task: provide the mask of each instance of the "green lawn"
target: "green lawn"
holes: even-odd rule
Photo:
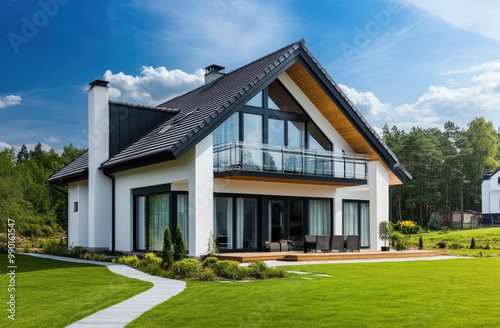
[[[9,280],[6,274],[7,258],[6,254],[0,254],[1,264],[2,303],[3,305],[0,327],[64,327],[95,312],[120,302],[152,287],[152,283],[129,278],[110,272],[106,267],[95,265],[72,263],[39,258],[23,255],[16,255],[16,318],[15,323],[7,318],[8,313],[6,303],[9,299],[7,288]]]
[[[157,327],[167,325],[176,327],[332,327],[500,327],[500,316],[496,309],[500,301],[500,257],[428,261],[314,265],[288,267],[288,269],[333,275],[330,277],[314,277],[309,281],[298,275],[289,278],[254,281],[245,283],[237,282],[225,283],[188,281],[188,287],[182,293],[148,311],[126,327]]]
[[[483,256],[489,256],[500,255],[500,230],[499,226],[494,228],[488,228],[465,230],[455,230],[444,233],[440,231],[411,235],[410,238],[410,244],[414,247],[418,247],[418,240],[421,234],[425,249],[433,249],[439,241],[445,241],[447,245],[446,251],[451,255],[475,256],[479,256],[479,252],[482,252]],[[476,248],[482,248],[490,244],[494,249],[476,249],[470,250],[469,247],[471,242],[471,238],[475,239]],[[453,243],[459,244],[464,248],[450,249]]]

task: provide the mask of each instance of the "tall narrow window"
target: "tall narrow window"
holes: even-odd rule
[[[266,151],[266,158],[265,156],[266,164],[266,170],[273,171],[282,171],[282,167],[283,155],[281,149],[282,148],[285,143],[285,121],[278,119],[271,119],[271,117],[268,121],[268,143],[271,148]],[[275,149],[279,147],[280,149]]]
[[[359,225],[358,206],[358,202],[344,202],[343,209],[343,235],[359,235]]]
[[[263,123],[261,115],[257,115],[245,113],[244,116],[244,137],[245,149],[242,154],[243,158],[243,168],[250,170],[262,170],[263,160],[263,154],[258,145],[262,145],[263,131]]]
[[[186,250],[189,250],[189,213],[188,198],[189,198],[187,194],[177,194],[177,222],[181,229],[183,235],[183,239],[185,244]]]
[[[214,197],[214,213],[213,217],[214,221],[214,227],[215,243],[219,249],[233,249],[233,199],[229,197]]]
[[[169,217],[169,207],[170,203],[169,200],[170,194],[161,194],[159,195],[148,196],[148,202],[147,206],[148,216],[148,250],[153,250],[158,251],[162,249],[163,240],[164,232],[165,228],[170,226]]]
[[[136,249],[141,250],[146,250],[146,215],[147,217],[146,208],[146,196],[141,196],[136,198],[136,208],[137,212],[136,217]]]
[[[222,144],[226,144],[235,141],[239,141],[239,113],[235,113],[213,131],[213,142],[215,146]]]

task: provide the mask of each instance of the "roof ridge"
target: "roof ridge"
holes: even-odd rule
[[[252,61],[251,62],[237,68],[225,74],[222,78],[223,78],[244,68],[258,61],[262,60],[267,57],[269,57],[281,51],[283,51],[288,48],[292,48],[294,45],[298,44],[305,45],[305,43],[304,38],[300,40],[292,43],[279,49]],[[157,106],[159,107],[182,96],[184,96],[191,93],[204,87],[204,85],[201,86],[185,93],[177,96],[164,102]]]

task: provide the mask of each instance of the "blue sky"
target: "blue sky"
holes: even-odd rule
[[[372,124],[379,130],[385,123],[407,129],[412,126],[439,127],[449,119],[463,127],[476,116],[483,116],[500,128],[500,5],[494,1],[434,0],[354,1],[255,1],[233,0],[195,1],[149,1],[3,0],[0,5],[0,148],[43,143],[44,147],[59,150],[70,142],[79,147],[87,147],[87,84],[98,78],[110,80],[112,99],[152,106],[200,85],[203,80],[203,67],[213,63],[224,65],[227,72],[285,45],[304,38],[308,47]]]

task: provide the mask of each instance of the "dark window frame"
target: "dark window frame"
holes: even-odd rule
[[[79,204],[78,206],[78,201],[74,201],[73,206],[74,204],[73,208],[73,212],[78,212],[78,208]]]
[[[143,196],[145,197],[163,194],[169,194],[169,218],[170,224],[169,228],[171,233],[172,243],[175,243],[175,230],[178,224],[177,211],[177,194],[189,194],[185,191],[171,191],[171,184],[167,184],[165,185],[161,185],[134,189],[132,190],[133,210],[133,245],[132,250],[140,252],[147,252],[152,251],[156,252],[159,250],[151,250],[147,249],[148,242],[148,234],[146,230],[145,243],[146,249],[141,249],[137,248],[137,198]],[[189,245],[185,245],[187,253],[189,250]],[[146,204],[146,212],[148,207]],[[148,216],[146,215],[146,221]],[[146,223],[146,229],[148,224]]]
[[[360,232],[361,226],[361,214],[360,216],[361,210],[361,204],[364,203],[370,204],[369,200],[349,199],[343,199],[342,202],[342,236],[344,233],[344,217],[345,213],[344,208],[344,203],[349,202],[358,204],[358,231],[360,238],[360,244],[361,242],[361,236]],[[360,246],[360,248],[370,249],[370,246]],[[369,222],[371,221],[371,217],[369,217]],[[370,230],[370,235],[371,233],[371,228]]]

